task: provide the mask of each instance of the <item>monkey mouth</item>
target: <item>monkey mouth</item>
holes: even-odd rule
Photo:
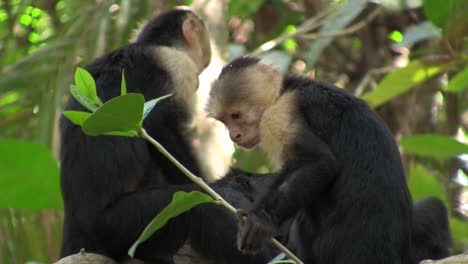
[[[244,148],[249,149],[250,149],[256,146],[259,142],[258,137],[256,137],[248,141],[242,142],[236,142],[237,145]]]

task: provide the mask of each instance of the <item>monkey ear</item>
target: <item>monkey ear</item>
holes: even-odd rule
[[[184,20],[182,27],[182,31],[184,39],[188,47],[192,47],[195,43],[197,41],[198,23],[198,22],[194,17],[190,16]]]

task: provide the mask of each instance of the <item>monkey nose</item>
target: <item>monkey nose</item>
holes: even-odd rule
[[[235,143],[239,143],[238,142],[241,138],[241,136],[242,138],[241,133],[237,133],[233,134],[230,134],[230,136],[231,140],[235,142]]]

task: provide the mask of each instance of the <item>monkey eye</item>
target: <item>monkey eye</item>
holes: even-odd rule
[[[235,120],[240,118],[240,113],[233,113],[230,115],[231,119]]]

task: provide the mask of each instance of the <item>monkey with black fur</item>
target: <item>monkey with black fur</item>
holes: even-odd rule
[[[209,117],[215,118],[225,124],[232,140],[241,147],[252,148],[259,143],[279,169],[265,194],[258,198],[251,209],[241,214],[238,233],[238,249],[247,254],[255,254],[261,250],[284,221],[295,217],[290,235],[294,237],[299,257],[306,263],[400,264],[414,263],[412,249],[412,228],[418,226],[424,227],[426,219],[419,219],[413,224],[412,205],[397,145],[383,121],[370,109],[366,103],[343,90],[308,78],[284,74],[254,57],[241,57],[226,65],[213,85],[206,108]],[[437,228],[438,233],[448,229],[447,223],[434,221],[437,225],[428,224]],[[442,219],[447,218],[446,212],[439,211]],[[446,244],[439,246],[447,248]]]
[[[127,251],[153,217],[169,203],[176,190],[198,190],[173,164],[146,141],[141,139],[112,136],[87,137],[78,126],[63,117],[60,121],[61,135],[61,186],[64,202],[64,223],[61,257],[79,252],[83,248],[88,252],[99,253],[120,261],[126,258]],[[147,101],[170,93],[174,95],[163,101],[148,115],[143,124],[148,133],[165,147],[183,164],[194,173],[201,176],[201,171],[193,149],[187,127],[191,119],[194,94],[198,85],[198,74],[210,63],[211,53],[208,32],[202,21],[190,10],[176,9],[160,15],[147,23],[136,37],[135,41],[96,59],[86,67],[96,81],[97,93],[104,102],[120,94],[121,75],[124,69],[128,92],[142,93]],[[172,220],[136,250],[136,257],[148,263],[173,263],[172,257],[184,243],[189,242],[192,248],[218,263],[257,263],[266,262],[270,256],[266,254],[255,257],[242,255],[235,247],[237,225],[235,217],[221,207],[211,204],[194,208]],[[243,190],[239,190],[230,182],[225,180],[214,185],[234,195],[242,195]],[[74,98],[70,98],[65,110],[85,110]]]

